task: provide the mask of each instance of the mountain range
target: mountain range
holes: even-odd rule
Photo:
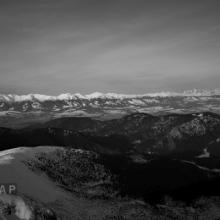
[[[88,95],[74,94],[62,94],[58,96],[49,96],[37,94],[21,95],[0,95],[0,121],[4,126],[7,120],[9,125],[12,120],[15,125],[25,121],[34,121],[40,118],[45,121],[46,120],[61,117],[75,116],[99,118],[100,119],[105,119],[118,118],[124,115],[134,113],[149,113],[155,115],[174,113],[189,113],[210,111],[211,112],[220,113],[220,90],[209,91],[205,90],[200,91],[196,90],[182,92],[180,93],[170,92],[152,93],[140,95],[127,95],[112,93],[107,93],[105,94],[96,92]]]

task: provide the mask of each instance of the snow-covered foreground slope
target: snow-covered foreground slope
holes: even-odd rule
[[[34,148],[26,147],[16,148],[0,152],[0,169],[1,183],[12,183],[17,185],[17,195],[0,195],[0,205],[2,201],[4,204],[15,203],[15,201],[19,201],[17,209],[17,215],[7,216],[7,220],[16,220],[23,219],[28,220],[39,219],[43,220],[50,219],[57,219],[55,218],[49,218],[43,217],[39,218],[33,217],[34,213],[32,205],[42,205],[60,214],[64,220],[71,219],[88,220],[92,215],[93,219],[104,219],[102,218],[107,212],[111,213],[112,203],[107,201],[106,202],[98,200],[90,200],[76,196],[65,190],[60,187],[43,173],[36,172],[30,169],[25,165],[24,161],[31,160],[35,160],[35,155],[41,153],[48,153],[58,149],[64,149],[60,147],[51,147],[43,146]]]
[[[36,153],[43,152],[48,152],[57,149],[57,147],[38,147],[34,148],[23,147],[2,151],[0,153],[0,170],[1,182],[8,183],[16,183],[18,190],[18,194],[25,194],[30,195],[45,202],[52,201],[58,196],[59,196],[61,192],[57,192],[56,185],[43,176],[35,174],[29,169],[24,165],[23,161],[27,159],[33,158]]]
[[[13,214],[5,217],[12,220],[21,219],[29,220],[34,219],[33,207],[30,206],[30,204],[26,203],[23,196],[27,196],[43,202],[53,201],[62,195],[61,189],[60,191],[57,186],[46,177],[42,175],[38,175],[33,172],[24,165],[23,161],[30,158],[33,158],[36,153],[41,152],[48,152],[57,148],[55,147],[40,147],[34,148],[22,147],[20,148],[11,149],[0,152],[0,168],[1,184],[16,184],[17,188],[17,195],[6,195],[4,194],[0,195],[0,203],[10,206],[15,206],[15,210]]]

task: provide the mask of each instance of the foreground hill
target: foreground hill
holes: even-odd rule
[[[132,220],[136,219],[140,220],[151,219],[155,220],[162,219],[166,220],[171,219],[217,219],[220,217],[219,212],[219,192],[218,188],[219,182],[219,177],[213,178],[208,181],[203,180],[208,173],[210,179],[210,173],[203,171],[198,172],[197,167],[183,166],[180,163],[167,160],[163,163],[159,160],[148,164],[142,165],[132,162],[122,156],[118,157],[107,155],[102,155],[89,151],[70,149],[57,149],[59,150],[47,153],[40,153],[34,158],[25,162],[30,169],[36,172],[45,172],[49,178],[74,195],[78,201],[77,207],[80,205],[85,207],[85,201],[93,201],[93,204],[100,204],[96,209],[93,205],[93,214],[89,208],[84,211],[83,219],[118,219]],[[63,209],[67,209],[65,213],[73,218],[81,219],[78,212],[74,209],[73,204],[67,204],[67,207],[61,206],[55,210],[58,216],[63,214]],[[175,202],[169,196],[188,203]],[[207,197],[200,198],[204,195],[210,197],[208,200]],[[198,180],[200,184],[197,184]]]
[[[146,164],[131,163],[128,158],[122,157],[114,157],[110,155],[103,155],[89,151],[54,147],[42,146],[33,148],[27,147],[13,149],[1,152],[0,159],[0,174],[2,180],[17,183],[18,195],[0,195],[0,204],[8,209],[5,211],[6,219],[47,220],[54,220],[58,219],[67,220],[71,219],[86,220],[109,220],[116,219],[131,220],[135,219],[140,220],[153,219],[151,220],[188,219],[218,219],[220,215],[219,197],[206,197],[200,198],[194,201],[182,202],[176,201],[166,195],[172,195],[167,192],[160,196],[152,187],[148,189],[147,184],[153,177],[153,172],[159,184],[166,182],[173,188],[175,181],[171,179],[173,174],[176,174],[177,179],[183,175],[184,169],[193,175],[190,165],[181,170],[180,166],[175,166],[176,171],[173,173],[172,168],[174,164],[170,164],[163,168],[166,163],[159,165],[157,160],[147,168]],[[214,192],[213,185],[217,196],[219,182],[215,182],[216,185],[210,184],[214,181],[209,181],[209,184],[204,184],[202,189],[209,189]],[[190,195],[194,190],[199,192],[196,183],[186,188],[179,188],[185,193]],[[156,172],[162,169],[163,173],[166,169],[172,170],[168,177]],[[185,175],[179,181],[183,180],[182,185],[192,180]],[[205,176],[205,172],[201,171],[200,177]],[[157,197],[156,203],[151,199]],[[173,191],[177,195],[181,196],[177,191]],[[14,210],[10,216],[10,209]],[[157,169],[151,170],[156,165]],[[205,194],[209,196],[213,194]]]

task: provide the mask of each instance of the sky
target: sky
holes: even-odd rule
[[[194,89],[214,89],[220,87],[220,0],[214,0],[18,0],[0,0],[0,93],[6,94],[13,93],[19,94],[38,93],[52,95],[57,95],[61,93],[77,93],[88,94],[96,91],[103,92],[111,92],[131,94],[140,94],[149,92],[170,91],[180,91]]]

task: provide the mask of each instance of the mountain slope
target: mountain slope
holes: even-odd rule
[[[193,156],[193,157],[201,155],[206,151],[212,155],[220,155],[219,141],[220,135],[220,115],[207,112],[205,113],[189,114],[182,115],[178,114],[174,114],[158,116],[154,116],[142,113],[137,113],[125,116],[119,119],[115,119],[103,121],[82,117],[84,118],[72,117],[55,119],[45,123],[18,130],[3,128],[0,129],[0,146],[6,148],[20,146],[55,145],[73,146],[77,148],[82,148],[90,150],[94,150],[99,152],[118,153],[124,152],[129,153],[137,153],[149,155],[157,155],[184,154]]]

